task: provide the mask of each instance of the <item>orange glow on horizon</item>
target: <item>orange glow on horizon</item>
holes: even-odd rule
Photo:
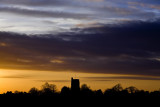
[[[39,89],[41,88],[41,84],[42,85],[46,82],[48,82],[57,86],[57,90],[60,91],[63,86],[67,86],[70,87],[70,81],[71,77],[75,77],[80,79],[81,86],[82,84],[86,84],[91,87],[91,89],[95,90],[100,89],[103,91],[108,88],[112,88],[115,85],[119,83],[125,88],[129,86],[134,86],[138,88],[138,89],[142,89],[151,91],[158,90],[160,87],[156,85],[159,84],[160,84],[160,81],[150,80],[142,80],[124,79],[112,79],[112,77],[119,77],[130,76],[128,75],[109,74],[103,74],[85,73],[77,73],[66,71],[68,72],[62,72],[54,71],[56,72],[46,71],[41,71],[23,70],[10,70],[0,69],[0,84],[1,88],[0,89],[0,93],[3,93],[9,91],[13,91],[13,92],[17,90],[20,91],[26,91],[28,92],[30,88],[35,87]],[[102,77],[107,77],[110,79],[99,79]],[[98,78],[93,78],[96,77]]]

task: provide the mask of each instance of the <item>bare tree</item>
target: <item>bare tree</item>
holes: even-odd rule
[[[81,86],[81,90],[90,90],[90,88],[91,87],[87,86],[87,84],[82,84]]]
[[[38,95],[39,91],[37,88],[34,87],[30,89],[29,92],[30,94],[34,95]]]
[[[42,93],[51,94],[56,92],[56,85],[52,84],[50,84],[47,82],[43,85],[42,86]]]
[[[134,93],[138,91],[138,89],[136,87],[132,86],[129,87],[124,90],[126,90],[130,93]]]
[[[113,90],[119,92],[117,91],[122,91],[123,90],[123,86],[122,88],[121,84],[119,84],[115,85],[112,89]]]

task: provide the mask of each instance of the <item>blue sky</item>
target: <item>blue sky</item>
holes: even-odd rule
[[[113,24],[122,23],[126,21],[141,20],[145,21],[146,20],[153,20],[159,17],[160,1],[156,0],[117,0],[73,0],[20,0],[0,0],[0,30],[3,31],[8,31],[21,33],[34,34],[42,34],[59,33],[69,31],[73,28],[77,28],[96,27],[100,26],[104,24]]]

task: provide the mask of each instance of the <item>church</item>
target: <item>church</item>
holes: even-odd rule
[[[74,93],[79,93],[80,91],[80,83],[79,79],[73,79],[73,76],[71,79],[71,91]]]

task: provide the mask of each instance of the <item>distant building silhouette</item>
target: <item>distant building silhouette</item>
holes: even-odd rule
[[[71,89],[72,93],[75,93],[73,94],[78,93],[80,92],[80,83],[79,79],[73,79],[73,76],[71,79]]]

